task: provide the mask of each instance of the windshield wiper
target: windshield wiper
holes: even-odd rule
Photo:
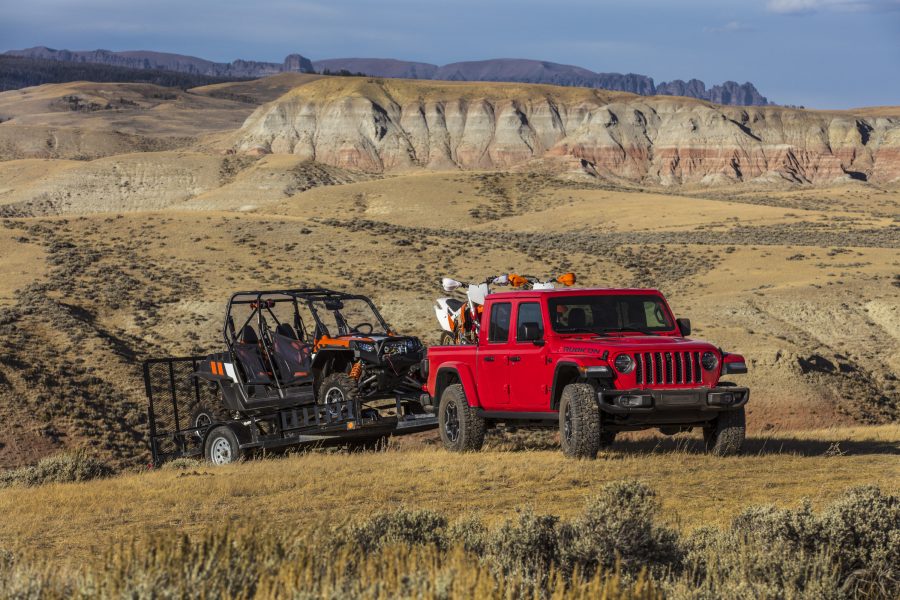
[[[653,336],[657,335],[657,333],[645,327],[644,327],[638,325],[631,324],[622,327],[614,328],[604,328],[604,332],[629,332],[634,331]]]
[[[596,330],[585,328],[567,328],[565,329],[556,330],[559,333],[564,333],[562,334],[571,333],[586,333],[596,335],[604,336],[605,332],[602,330]]]

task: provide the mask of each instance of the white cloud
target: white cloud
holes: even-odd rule
[[[768,11],[778,14],[795,15],[800,15],[826,11],[860,12],[900,9],[900,0],[768,0],[766,7]]]
[[[709,33],[725,33],[734,32],[751,31],[754,29],[747,24],[736,20],[732,20],[720,26],[712,27],[705,27],[702,31]]]

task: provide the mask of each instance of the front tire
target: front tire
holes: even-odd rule
[[[230,464],[239,461],[243,456],[239,441],[232,429],[226,426],[217,426],[207,436],[204,448],[204,454],[207,460],[213,464],[218,465]]]
[[[317,402],[323,405],[331,405],[341,402],[345,403],[353,401],[358,398],[358,389],[357,382],[347,374],[342,372],[338,372],[327,375],[320,386]],[[335,406],[329,410],[333,416],[337,417],[344,412],[343,407]]]
[[[729,456],[738,454],[742,448],[745,437],[746,428],[744,407],[720,413],[708,426],[704,427],[704,439],[707,452],[717,456]]]
[[[211,426],[230,420],[229,412],[220,402],[212,401],[200,400],[193,405],[190,410],[190,418],[189,427],[197,429],[196,435],[201,438]]]
[[[477,409],[469,406],[462,385],[454,384],[447,387],[442,393],[438,411],[440,435],[445,448],[450,451],[459,452],[477,451],[482,448],[486,429],[484,419],[477,414]]]
[[[559,413],[560,439],[563,452],[568,457],[592,459],[596,457],[601,445],[600,417],[593,387],[587,384],[580,383],[568,384],[563,390]]]

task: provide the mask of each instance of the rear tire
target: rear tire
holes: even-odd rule
[[[235,433],[228,426],[217,426],[208,434],[204,447],[204,454],[207,460],[213,464],[218,465],[230,464],[239,461],[243,456],[239,441]]]
[[[438,411],[440,435],[445,448],[450,451],[459,452],[477,451],[482,448],[486,429],[484,419],[477,414],[477,409],[469,406],[462,385],[454,384],[447,387],[442,393]]]
[[[592,459],[596,457],[601,445],[600,417],[593,387],[587,384],[579,383],[566,385],[562,393],[559,414],[560,438],[563,453],[567,456],[575,458],[585,458]],[[609,432],[607,436],[611,434],[614,438],[615,433]]]
[[[743,406],[741,408],[720,413],[708,426],[704,427],[704,439],[707,452],[717,456],[729,456],[737,454],[741,451],[745,437],[746,426],[745,421],[745,412]]]
[[[220,401],[214,401],[200,400],[190,407],[190,421],[188,427],[193,428],[198,428],[196,435],[202,438],[210,426],[231,420],[228,410],[222,405]]]

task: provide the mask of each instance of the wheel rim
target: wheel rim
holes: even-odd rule
[[[228,440],[223,437],[218,437],[213,441],[211,449],[211,461],[215,464],[221,465],[230,463],[233,459],[233,455],[231,445]]]
[[[460,430],[457,406],[455,401],[451,401],[446,405],[444,417],[444,427],[448,440],[452,443],[458,442]]]
[[[199,413],[194,420],[194,427],[198,429],[196,433],[197,437],[202,437],[203,431],[209,427],[212,423],[211,417],[206,413]]]
[[[331,404],[345,401],[344,400],[344,393],[340,388],[336,387],[332,387],[326,392],[325,399],[325,404]]]
[[[570,443],[572,439],[572,424],[571,407],[567,403],[564,412],[564,422],[563,433],[566,443]]]

